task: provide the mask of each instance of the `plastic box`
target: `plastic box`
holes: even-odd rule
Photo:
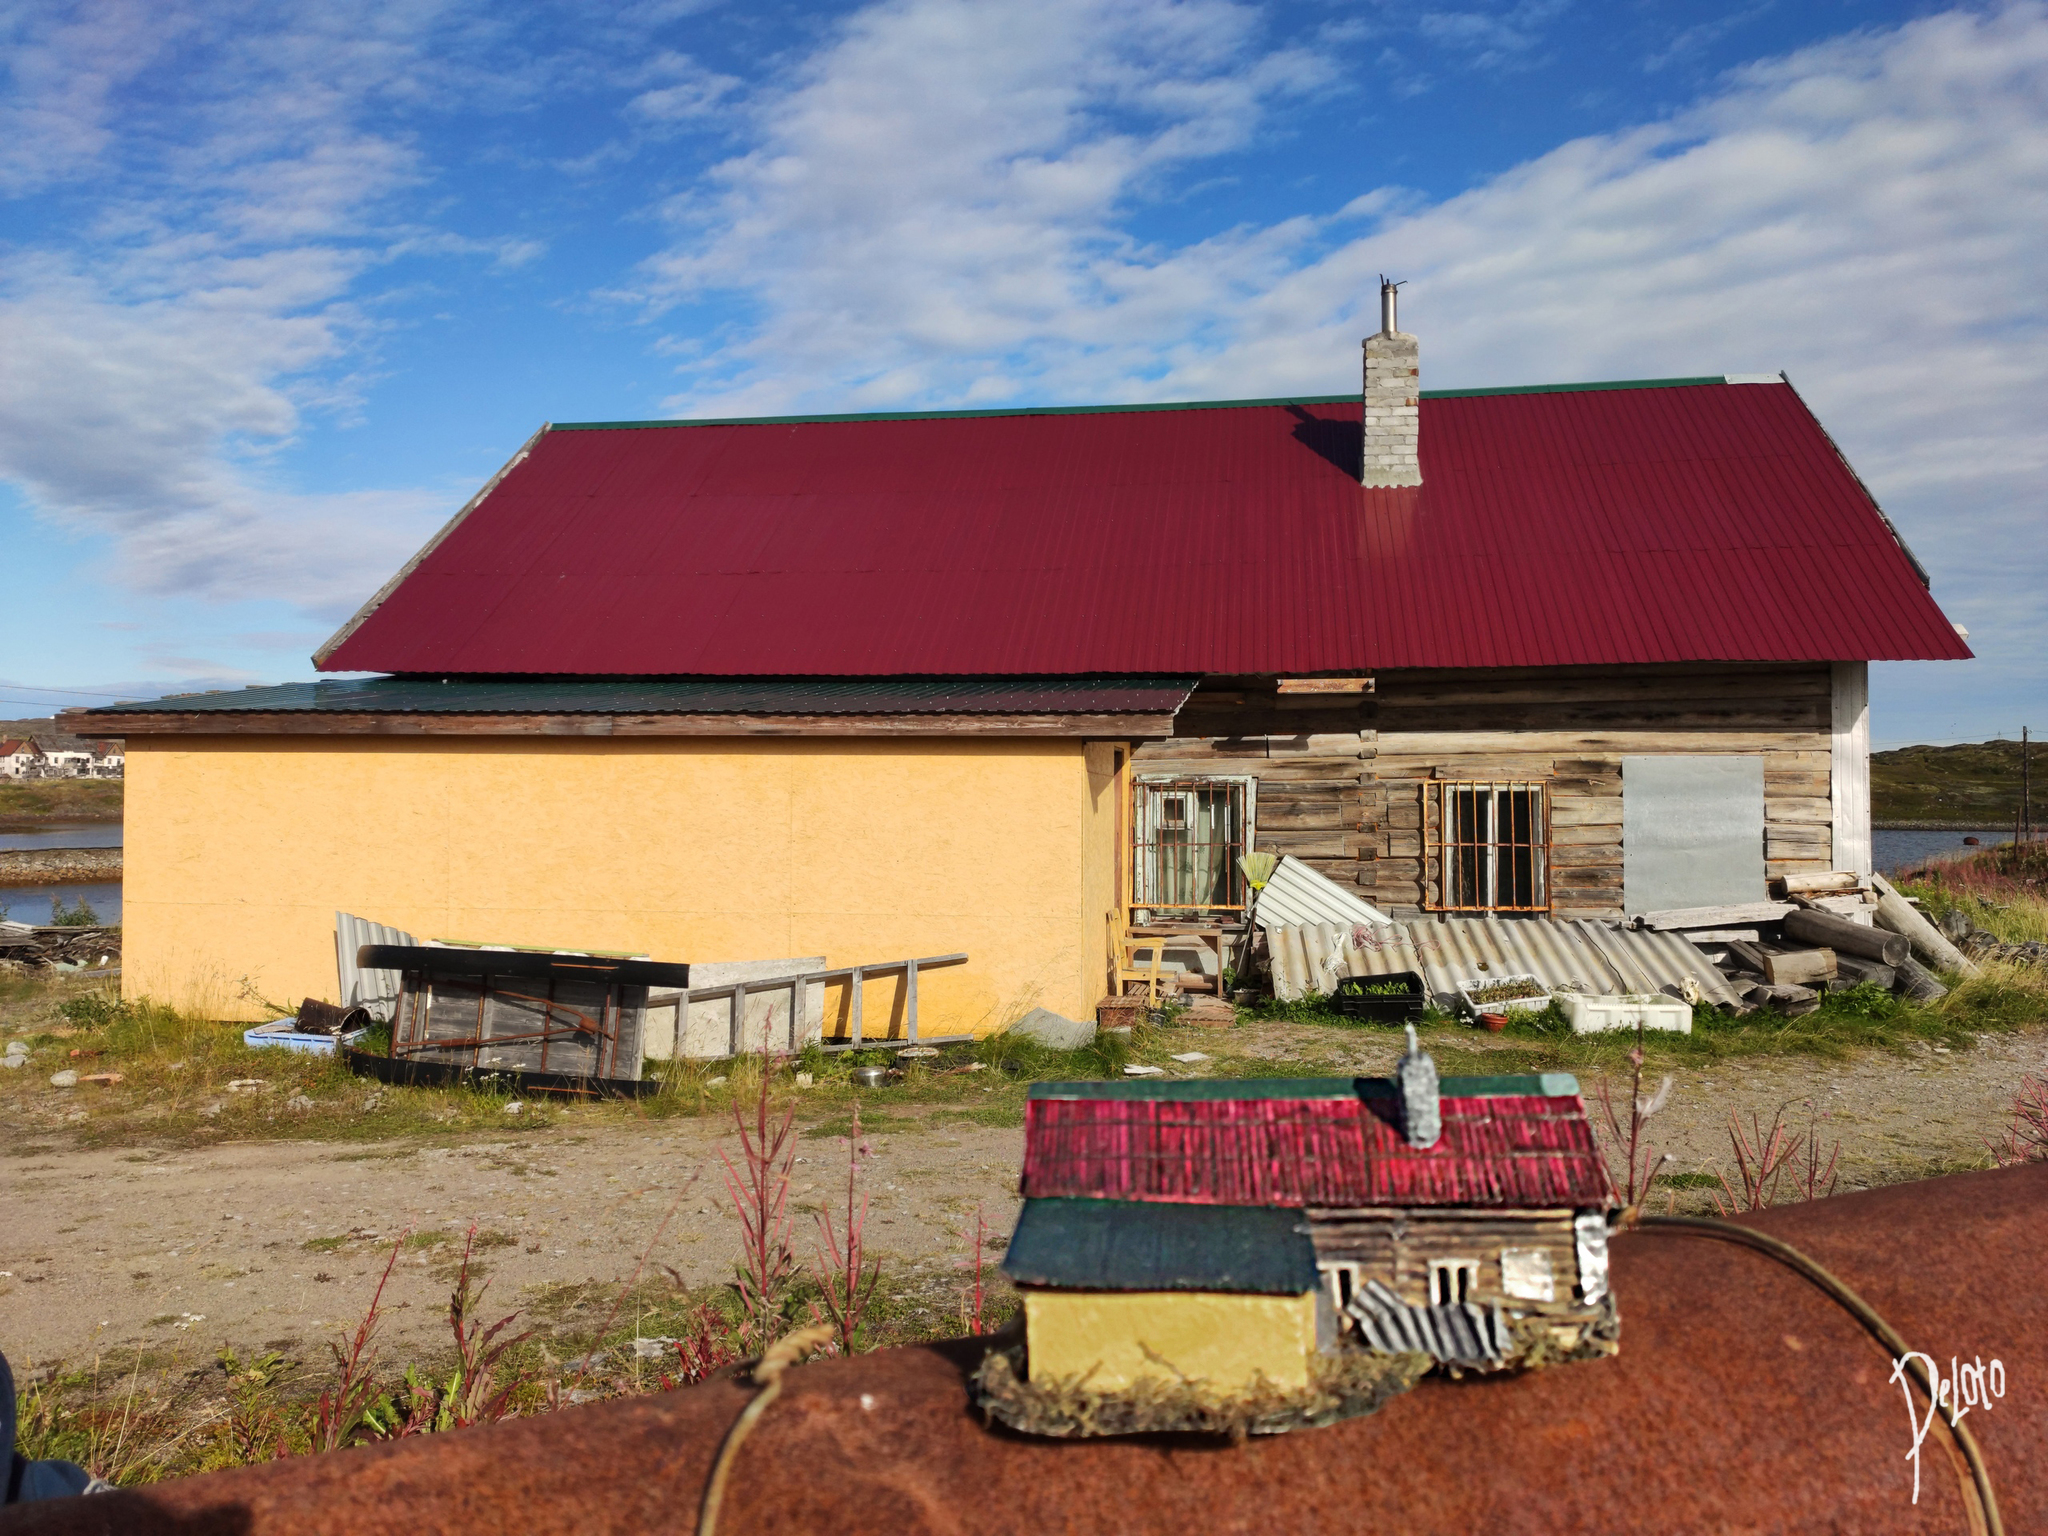
[[[320,1054],[335,1054],[338,1038],[331,1035],[298,1033],[296,1018],[287,1018],[249,1028],[243,1035],[245,1044],[252,1048],[279,1047],[290,1050]],[[365,1029],[357,1029],[339,1037],[340,1045],[354,1047],[369,1032]]]
[[[1420,1018],[1430,1000],[1423,979],[1417,972],[1405,971],[1380,975],[1339,977],[1331,1001],[1332,1009],[1342,1016],[1386,1024],[1403,1024]],[[1402,988],[1396,993],[1369,991],[1390,986]]]
[[[1551,1001],[1551,994],[1532,973],[1479,978],[1459,983],[1458,992],[1468,1011],[1475,1016],[1484,1012],[1541,1011]],[[1531,996],[1481,1002],[1474,999],[1473,993],[1504,984],[1520,984],[1532,992]]]
[[[1635,1029],[1639,1023],[1646,1028],[1691,1034],[1693,1009],[1685,1002],[1659,994],[1591,995],[1565,993],[1559,995],[1559,1001],[1576,1034]]]

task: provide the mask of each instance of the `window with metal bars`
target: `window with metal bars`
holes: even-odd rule
[[[1251,823],[1253,782],[1247,778],[1138,779],[1133,788],[1131,908],[1160,917],[1185,918],[1203,913],[1242,911],[1245,901],[1244,878],[1237,859],[1246,851]]]
[[[1436,911],[1546,912],[1551,910],[1549,809],[1544,784],[1531,782],[1489,783],[1438,781],[1425,785],[1425,829],[1437,900],[1429,905]]]

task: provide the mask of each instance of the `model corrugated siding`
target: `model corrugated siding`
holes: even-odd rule
[[[1420,489],[1364,491],[1356,482],[1360,407],[1324,401],[1232,407],[551,431],[332,654],[325,668],[390,672],[765,675],[1221,673],[1724,660],[1942,659],[1968,656],[1869,498],[1789,385],[1703,385],[1424,399]]]
[[[1580,1101],[1576,1096],[1500,1095],[1442,1097],[1442,1136],[1432,1148],[1413,1148],[1398,1126],[1397,1099],[1345,1097],[1178,1100],[1033,1098],[1028,1104],[1022,1193],[1029,1198],[1058,1197],[1223,1205],[1322,1206],[1433,1205],[1490,1207],[1607,1205],[1613,1196]]]

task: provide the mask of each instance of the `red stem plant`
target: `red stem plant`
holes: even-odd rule
[[[517,1319],[515,1312],[486,1327],[477,1327],[471,1320],[489,1284],[473,1285],[470,1268],[476,1228],[473,1222],[467,1234],[456,1290],[450,1296],[449,1319],[459,1359],[456,1377],[441,1397],[442,1415],[453,1428],[501,1420],[509,1414],[512,1397],[524,1383],[524,1375],[516,1375],[501,1388],[497,1380],[508,1352],[531,1335],[532,1329],[504,1340],[497,1337]]]
[[[790,1249],[787,1205],[794,1148],[791,1138],[794,1115],[793,1103],[777,1121],[771,1119],[770,1088],[779,1060],[765,1060],[751,1127],[737,1104],[732,1112],[741,1147],[744,1169],[736,1167],[724,1149],[719,1150],[726,1186],[735,1203],[742,1230],[742,1257],[736,1283],[742,1309],[752,1324],[758,1346],[765,1348],[775,1338],[783,1302],[796,1265]]]
[[[2034,1161],[2048,1161],[2048,1081],[2030,1076],[2023,1078],[2011,1110],[2011,1119],[2000,1142],[1986,1144],[1999,1167],[2011,1167]]]
[[[963,1269],[972,1267],[972,1284],[962,1292],[962,1321],[964,1330],[971,1335],[980,1335],[984,1330],[984,1317],[986,1297],[985,1274],[985,1255],[988,1236],[988,1227],[984,1209],[977,1205],[970,1258],[961,1262]]]
[[[1722,1190],[1713,1196],[1717,1212],[1723,1216],[1769,1208],[1777,1202],[1789,1179],[1791,1198],[1809,1200],[1831,1196],[1836,1184],[1840,1144],[1837,1140],[1822,1161],[1817,1124],[1827,1116],[1815,1115],[1804,1138],[1784,1127],[1782,1104],[1766,1130],[1754,1112],[1750,1130],[1746,1134],[1732,1111],[1728,1131],[1736,1167],[1736,1183],[1731,1183],[1725,1172],[1715,1172]]]
[[[1609,1082],[1603,1077],[1597,1092],[1608,1132],[1606,1153],[1611,1181],[1623,1191],[1625,1207],[1634,1208],[1648,1195],[1655,1171],[1669,1157],[1657,1157],[1643,1135],[1647,1121],[1666,1105],[1673,1081],[1667,1074],[1654,1095],[1647,1098],[1641,1092],[1644,1060],[1643,1027],[1638,1025],[1638,1042],[1627,1055],[1632,1068],[1628,1129],[1624,1132],[1612,1103]],[[1623,1177],[1614,1178],[1613,1157],[1616,1152],[1623,1154]]]
[[[340,1449],[363,1423],[366,1415],[377,1401],[378,1393],[374,1377],[376,1361],[373,1339],[381,1319],[381,1298],[411,1228],[406,1229],[395,1239],[389,1260],[347,1351],[338,1342],[330,1341],[330,1347],[341,1373],[335,1387],[323,1390],[316,1405],[312,1439],[315,1450],[326,1452]]]
[[[872,1152],[862,1135],[857,1102],[848,1139],[849,1158],[843,1226],[836,1229],[829,1209],[817,1215],[819,1243],[816,1251],[824,1312],[837,1335],[841,1353],[851,1355],[855,1338],[879,1280],[880,1262],[865,1255],[864,1231],[870,1199],[859,1186],[863,1162]]]

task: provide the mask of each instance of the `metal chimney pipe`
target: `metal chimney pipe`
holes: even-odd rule
[[[1398,333],[1397,304],[1397,291],[1401,284],[1389,281],[1382,273],[1381,278],[1381,294],[1382,334],[1391,335]]]

